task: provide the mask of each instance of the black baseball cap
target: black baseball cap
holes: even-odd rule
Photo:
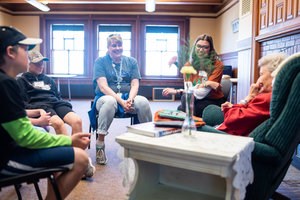
[[[15,28],[10,26],[0,26],[0,50],[1,52],[5,50],[8,46],[13,46],[18,44],[27,45],[29,50],[33,49],[35,46],[36,45],[41,43],[42,41],[42,39],[38,38],[29,38],[25,36],[25,35]]]

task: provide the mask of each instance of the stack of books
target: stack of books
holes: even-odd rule
[[[147,123],[143,123],[127,126],[127,130],[128,132],[146,136],[155,137],[159,137],[176,133],[180,133],[181,131],[181,127],[179,126],[169,127],[165,127],[157,126],[153,123],[155,122],[145,122]]]

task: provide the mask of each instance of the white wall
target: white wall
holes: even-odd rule
[[[20,30],[28,37],[40,37],[40,24],[39,17],[37,16],[13,16],[13,21],[12,25]]]
[[[39,38],[40,36],[40,24],[39,17],[37,16],[13,16],[0,11],[0,23],[1,25],[12,26],[18,29],[24,34],[28,37],[32,37]],[[38,45],[34,48],[39,49],[39,45]]]
[[[4,11],[0,11],[0,25],[4,25],[8,26],[11,25],[12,21],[12,16],[3,12]]]
[[[239,32],[233,33],[232,28],[232,22],[237,19],[239,18],[239,4],[235,4],[235,5],[220,16],[216,19],[216,31],[215,33],[216,37],[215,42],[218,46],[218,53],[223,53],[221,54],[238,51],[237,50],[237,43],[239,36]]]
[[[240,42],[244,45],[237,45],[239,46],[238,51],[238,66],[239,68],[237,78],[238,76],[237,97],[237,101],[239,102],[240,100],[245,98],[248,94],[249,89],[251,84],[254,80],[252,80],[253,72],[252,55],[252,42],[251,44],[252,36],[252,8],[250,12],[245,14],[242,16],[241,12],[240,13],[240,27],[239,38],[238,42]],[[242,3],[249,3],[245,1],[240,3],[240,11],[241,11],[242,8]],[[250,1],[250,8],[253,6],[253,1]]]
[[[250,12],[242,16],[242,13],[240,12],[240,25],[239,40],[241,40],[248,39],[252,37],[252,9],[250,9]],[[253,2],[254,1],[250,1],[250,8],[252,8]],[[242,3],[240,3],[240,10],[242,9]]]
[[[191,18],[190,21],[190,39],[192,44],[195,39],[196,39],[198,35],[205,34],[211,35],[213,38],[214,40],[215,36],[216,28],[215,24],[216,20],[212,18]]]
[[[217,53],[222,54],[237,51],[237,42],[239,38],[239,32],[235,33],[232,32],[232,27],[231,22],[239,18],[239,2],[225,12],[221,14],[218,18],[191,18],[190,23],[190,38],[192,43],[198,35],[205,33],[212,36],[214,41],[214,45]]]

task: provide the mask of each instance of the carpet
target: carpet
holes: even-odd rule
[[[96,173],[94,177],[80,182],[73,191],[66,199],[69,200],[80,200],[84,199],[95,200],[123,200],[128,199],[127,194],[129,190],[128,186],[124,187],[123,182],[123,177],[119,167],[121,160],[118,151],[120,148],[119,144],[115,142],[115,137],[125,132],[127,125],[130,125],[130,118],[125,119],[114,119],[112,124],[109,130],[109,134],[106,139],[106,150],[109,160],[107,165],[96,165]],[[282,183],[278,189],[279,192],[289,197],[293,200],[300,200],[300,187],[299,158],[293,160],[292,164],[287,173]],[[82,117],[83,123],[83,128],[84,132],[88,132],[89,128],[89,121],[87,113],[90,107],[90,100],[72,100],[71,102],[75,111]],[[176,109],[180,103],[175,101],[176,102],[149,102],[153,113],[160,109]],[[33,185],[26,185],[24,184],[21,189],[23,199],[37,199]],[[17,199],[17,197],[13,187],[2,188],[0,199]],[[91,146],[87,151],[95,165],[95,135],[92,135]],[[40,186],[43,197],[45,197],[46,191],[46,180],[41,180]]]

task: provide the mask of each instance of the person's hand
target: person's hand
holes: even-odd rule
[[[172,56],[168,63],[169,67],[170,66],[176,62],[177,60],[177,56],[173,56],[173,58]]]
[[[39,109],[40,116],[47,114],[47,112],[43,109]],[[50,115],[50,112],[49,113]]]
[[[220,83],[213,81],[207,81],[205,82],[206,88],[207,86],[213,88],[211,89],[216,90],[220,87],[222,87]]]
[[[257,83],[256,84],[258,88],[258,93],[262,93],[270,91],[268,87],[269,86],[264,85],[261,81],[261,83],[259,82]]]
[[[177,93],[176,89],[172,88],[165,88],[164,90],[163,88],[162,94],[163,96],[167,96],[171,94],[176,94]]]
[[[246,102],[248,102],[255,97],[260,93],[261,93],[262,90],[263,92],[263,85],[259,83],[254,83],[256,84],[251,84],[248,96],[244,99],[248,101]]]
[[[125,102],[125,107],[124,108],[125,112],[132,112],[134,109],[134,100],[130,98],[128,98]]]
[[[126,100],[122,100],[122,103],[120,104],[123,108],[125,113],[127,112],[131,112],[132,110],[131,104],[130,101]]]
[[[248,96],[256,96],[259,92],[262,86],[257,83],[253,84],[251,84]]]
[[[89,136],[90,138],[90,133],[83,133],[79,132],[81,133],[76,133],[71,136],[72,142],[72,146],[77,147],[83,149],[83,150],[87,148],[90,142]]]
[[[221,104],[221,111],[224,111],[225,108],[230,108],[234,105],[233,104],[229,102],[224,102],[226,103]]]
[[[51,125],[50,124],[50,120],[51,116],[50,115],[50,111],[49,113],[43,112],[37,120],[37,124],[35,124],[42,127],[47,126]]]
[[[206,86],[203,84],[196,84],[195,86],[195,90],[196,89],[204,88]]]

